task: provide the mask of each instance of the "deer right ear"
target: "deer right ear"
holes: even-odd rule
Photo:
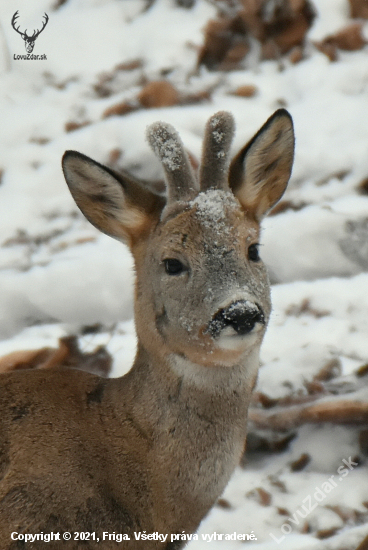
[[[66,151],[62,160],[62,165],[64,176],[70,191],[78,207],[89,221],[98,229],[106,234],[129,244],[149,225],[155,212],[159,215],[163,206],[161,197],[156,196],[128,176],[120,178],[107,168],[84,155],[75,151]]]
[[[259,222],[278,201],[286,189],[291,173],[294,155],[294,135],[292,119],[288,112],[284,109],[278,109],[267,121],[254,137],[234,158],[229,168],[229,186],[245,210]]]

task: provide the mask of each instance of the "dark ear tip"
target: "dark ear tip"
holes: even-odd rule
[[[73,150],[66,150],[64,153],[62,158],[65,158],[69,156],[77,156],[82,154],[78,152]]]
[[[293,125],[293,120],[291,115],[285,108],[281,108],[277,110],[276,110],[273,115],[272,114],[269,120],[269,121],[273,120],[277,118],[287,118]]]
[[[64,168],[65,163],[72,158],[75,158],[83,156],[82,154],[76,151],[72,150],[69,150],[65,151],[62,157],[62,165]]]
[[[67,168],[73,167],[73,161],[77,161],[79,165],[87,164],[89,165],[94,164],[92,165],[97,165],[104,170],[110,171],[107,168],[92,159],[86,155],[74,150],[66,150],[62,157],[62,162],[61,162],[64,173]]]
[[[94,163],[90,158],[83,154],[73,150],[66,150],[62,157],[61,165],[64,176],[69,188],[72,181],[73,173],[78,169],[84,166],[84,165]]]

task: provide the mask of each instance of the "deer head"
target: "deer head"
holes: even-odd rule
[[[64,174],[75,201],[87,218],[101,231],[127,243],[133,253],[137,275],[135,313],[139,344],[159,361],[186,362],[208,366],[233,366],[241,363],[251,349],[259,348],[270,314],[269,284],[266,269],[259,255],[260,221],[281,197],[289,179],[293,161],[294,141],[291,117],[285,110],[278,110],[266,123],[247,146],[241,150],[229,166],[229,152],[234,130],[233,118],[229,113],[220,112],[211,117],[206,126],[199,178],[195,177],[183,145],[176,131],[168,124],[157,122],[147,129],[148,142],[163,165],[167,188],[166,200],[153,194],[128,175],[118,175],[81,154],[73,151],[66,152],[63,159]]]
[[[25,46],[27,53],[32,53],[35,43],[35,41],[39,35],[44,29],[47,24],[49,18],[47,14],[44,14],[45,20],[42,25],[42,27],[39,31],[38,29],[33,31],[33,35],[29,36],[28,37],[26,29],[23,33],[19,29],[20,27],[15,28],[16,21],[19,16],[17,10],[14,14],[12,18],[11,24],[15,31],[19,33],[25,42]]]

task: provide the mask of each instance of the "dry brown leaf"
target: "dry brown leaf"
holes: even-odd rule
[[[120,71],[129,71],[138,69],[143,67],[143,60],[141,59],[137,59],[129,61],[118,64],[115,68],[115,70]]]
[[[350,9],[351,17],[356,18],[361,18],[368,19],[368,4],[367,0],[349,0],[350,4]]]
[[[107,118],[113,116],[122,116],[136,110],[139,107],[132,102],[126,101],[124,101],[109,107],[103,112],[102,117],[103,118]]]
[[[364,539],[361,543],[357,548],[356,550],[368,550],[368,536],[364,538]]]
[[[291,471],[296,472],[303,470],[310,462],[311,458],[309,454],[307,453],[303,453],[300,457],[291,463],[290,466]]]
[[[3,373],[15,370],[30,369],[37,368],[52,356],[56,350],[52,348],[45,347],[37,350],[29,350],[15,351],[0,358],[0,373]]]
[[[219,498],[216,503],[216,506],[225,509],[232,509],[232,507],[229,501],[228,500],[223,498]]]
[[[238,87],[230,94],[236,96],[250,98],[250,97],[254,97],[257,93],[257,87],[253,85],[243,85]]]
[[[359,194],[366,195],[368,195],[368,178],[364,178],[359,184],[357,188]]]
[[[79,129],[91,124],[89,121],[79,122],[74,121],[70,121],[66,123],[65,124],[64,128],[66,132],[71,132]]]
[[[303,60],[304,56],[303,47],[299,45],[298,45],[294,47],[293,47],[290,52],[289,55],[289,60],[294,64],[298,63]]]
[[[169,82],[165,80],[159,81],[152,81],[145,86],[138,95],[138,100],[143,107],[148,108],[166,107],[176,105],[179,103],[180,98],[178,90]]]
[[[323,41],[315,43],[315,46],[323,53],[328,56],[331,61],[337,61],[337,53],[338,49],[346,51],[354,51],[362,49],[367,43],[367,41],[364,37],[362,30],[362,23],[358,22],[354,22],[339,31],[333,35],[326,37]]]
[[[265,506],[270,506],[270,505],[272,501],[272,497],[271,493],[270,493],[261,487],[256,487],[256,488],[247,493],[246,496],[251,499],[257,501],[260,505]]]
[[[93,352],[87,353],[79,351],[78,341],[76,336],[69,336],[59,339],[59,348],[53,348],[47,347],[37,350],[24,350],[14,352],[0,358],[0,373],[10,372],[15,370],[30,369],[74,368],[107,377],[112,367],[112,358],[103,345],[99,347]]]

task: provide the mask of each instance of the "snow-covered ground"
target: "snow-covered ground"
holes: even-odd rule
[[[147,11],[143,0],[68,0],[55,10],[56,0],[0,0],[0,356],[14,350],[56,345],[59,336],[80,331],[81,326],[102,323],[101,332],[81,338],[83,350],[105,343],[114,357],[113,377],[128,371],[134,356],[135,340],[132,318],[132,261],[123,245],[98,233],[78,212],[61,173],[60,160],[65,149],[76,149],[103,163],[113,163],[146,179],[159,179],[161,171],[144,138],[146,125],[159,119],[175,125],[189,151],[199,157],[204,126],[209,116],[219,110],[231,110],[238,126],[233,148],[235,153],[279,106],[286,106],[294,119],[296,138],[296,156],[292,178],[284,199],[292,206],[265,220],[261,253],[270,270],[274,309],[262,353],[262,364],[257,391],[271,399],[302,397],[323,367],[333,360],[337,366],[333,376],[336,393],[357,392],[356,400],[368,400],[366,377],[355,374],[368,360],[368,184],[361,185],[368,177],[368,46],[353,52],[339,52],[339,60],[332,62],[311,44],[349,24],[348,0],[317,0],[317,16],[308,36],[307,57],[295,65],[288,60],[253,62],[245,69],[227,72],[196,71],[197,53],[203,41],[203,28],[216,14],[214,3],[198,0],[190,10],[177,6],[173,0],[156,0]],[[189,543],[190,550],[242,548],[242,541],[203,540],[200,534],[253,532],[258,540],[248,543],[258,550],[293,549],[353,549],[368,531],[368,446],[361,434],[363,425],[306,424],[293,430],[294,439],[279,453],[251,453],[233,477],[219,504],[201,524],[199,540]],[[164,75],[183,95],[212,90],[209,100],[156,109],[139,109],[123,116],[102,117],[106,109],[124,101],[133,103],[145,82],[162,79]],[[17,8],[20,22],[39,29],[44,11],[49,15],[48,25],[36,42],[34,53],[48,55],[46,60],[13,60],[13,54],[25,54],[24,43],[9,24]],[[232,91],[243,85],[254,85],[258,92],[251,98],[233,96]],[[292,464],[306,453],[310,461],[300,470]],[[107,95],[96,92],[102,81],[110,88]],[[115,68],[139,60],[131,70]],[[65,131],[70,122],[81,126],[75,131]],[[368,38],[368,23],[363,30]]]

